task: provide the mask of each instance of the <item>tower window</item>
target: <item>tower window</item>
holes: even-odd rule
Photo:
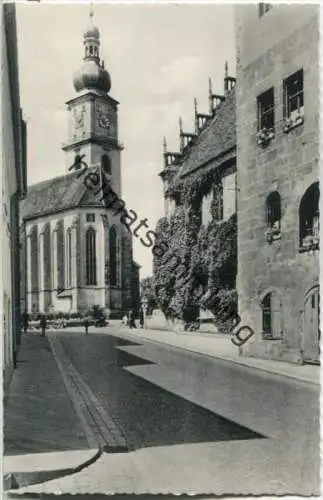
[[[259,17],[261,17],[266,13],[272,8],[272,4],[268,3],[266,3],[260,2],[258,5],[258,9]]]
[[[95,222],[95,214],[89,213],[91,214],[86,214],[86,221],[89,222]]]
[[[274,88],[272,87],[260,95],[259,95],[257,99],[258,117],[258,131],[267,130],[274,130]]]
[[[304,111],[304,98],[303,75],[303,68],[293,74],[284,81],[284,118],[295,120],[298,117],[303,117]]]
[[[281,199],[280,195],[276,190],[268,195],[266,202],[266,212],[267,232],[267,236],[268,240],[272,241],[274,239],[279,239],[281,232]]]
[[[89,286],[97,284],[96,275],[96,233],[93,228],[89,228],[86,233],[86,284]]]
[[[309,187],[302,198],[299,210],[299,225],[300,251],[315,250],[319,248],[319,183],[317,182]]]
[[[111,175],[111,162],[110,158],[107,154],[103,154],[101,157],[101,166],[104,172],[107,174]]]

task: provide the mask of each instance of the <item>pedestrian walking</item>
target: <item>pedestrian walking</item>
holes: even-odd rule
[[[25,311],[22,316],[22,324],[24,332],[25,333],[27,333],[28,328],[29,324],[29,320],[28,313]]]
[[[89,321],[87,317],[85,317],[84,321],[83,325],[84,323],[85,330],[85,334],[88,335]]]
[[[139,314],[140,328],[144,328],[144,313],[142,308],[141,307]]]
[[[128,323],[128,318],[126,314],[125,314],[122,319],[122,324],[126,326]]]
[[[40,320],[40,327],[42,332],[42,336],[44,337],[46,332],[46,328],[47,324],[46,317],[44,314],[42,314]]]
[[[135,328],[136,328],[135,319],[134,311],[130,310],[129,315],[129,325],[130,329]]]

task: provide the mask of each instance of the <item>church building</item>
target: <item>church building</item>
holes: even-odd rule
[[[100,32],[93,24],[91,12],[89,25],[84,34],[84,63],[74,77],[76,96],[67,102],[68,124],[68,136],[63,148],[66,155],[66,174],[29,186],[27,194],[21,205],[22,252],[25,258],[22,280],[25,284],[24,294],[27,302],[22,306],[30,313],[40,313],[51,311],[70,313],[81,313],[96,305],[104,308],[114,317],[118,317],[128,309],[137,307],[138,295],[133,292],[139,288],[138,265],[133,262],[131,233],[122,221],[122,212],[113,207],[105,195],[104,186],[108,186],[108,191],[121,201],[121,155],[122,147],[118,140],[118,103],[109,93],[111,86],[110,76],[100,57]]]

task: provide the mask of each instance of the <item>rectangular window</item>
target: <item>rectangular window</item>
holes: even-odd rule
[[[86,214],[86,221],[89,222],[95,222],[95,214]]]
[[[294,119],[298,116],[303,116],[304,112],[304,91],[303,72],[303,68],[284,80],[284,118]]]
[[[258,114],[258,132],[264,129],[269,130],[274,130],[274,89],[273,87],[258,96],[257,100]]]
[[[259,18],[260,17],[261,17],[266,13],[272,8],[272,4],[268,3],[264,3],[260,2],[258,5]]]

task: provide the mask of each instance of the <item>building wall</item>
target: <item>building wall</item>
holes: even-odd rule
[[[3,310],[3,322],[4,326],[3,343],[3,366],[5,395],[10,380],[20,342],[21,333],[20,316],[20,304],[19,283],[20,279],[19,248],[19,197],[25,192],[26,186],[26,126],[22,119],[20,103],[18,64],[16,22],[16,16],[15,5],[11,3],[1,5],[1,73],[2,91],[1,121],[2,129],[1,140],[2,158],[1,156],[2,212],[1,241],[2,257],[2,292],[1,303]]]
[[[314,5],[273,5],[271,10],[259,18],[257,4],[237,6],[237,93],[238,223],[238,277],[239,313],[242,319],[254,329],[255,335],[243,346],[243,354],[301,362],[304,337],[304,298],[307,291],[318,283],[318,252],[299,253],[299,204],[307,188],[318,179],[319,140],[318,129],[319,112],[318,89],[318,7]],[[283,80],[301,68],[304,70],[304,124],[287,133],[283,133]],[[275,137],[264,149],[257,144],[257,96],[274,85],[275,111]],[[278,298],[277,315],[282,340],[264,340],[262,334],[262,315],[261,302],[267,291],[274,291]],[[276,190],[280,193],[282,214],[281,225],[281,238],[268,244],[265,234],[266,224],[265,200],[269,193]]]
[[[25,239],[32,234],[35,239],[29,246],[25,243],[27,250],[27,300],[29,312],[45,312],[50,307],[57,311],[64,312],[84,311],[95,304],[105,308],[120,311],[131,302],[132,274],[132,246],[131,235],[120,222],[120,216],[114,214],[113,210],[106,210],[102,208],[89,207],[87,208],[78,208],[58,214],[54,214],[25,221]],[[119,241],[118,276],[118,284],[114,287],[110,286],[106,274],[106,267],[109,263],[109,230],[112,226],[116,227]],[[96,268],[97,284],[89,286],[86,282],[86,247],[85,242],[86,232],[91,226],[96,232]],[[71,286],[67,287],[67,253],[66,236],[68,228],[72,230],[72,269]],[[54,232],[60,223],[63,231],[56,237],[64,240],[62,257],[56,267],[54,256]],[[46,251],[39,250],[40,246],[39,239],[42,233],[46,234],[44,241]],[[92,214],[96,217],[94,222],[87,221],[87,214]],[[63,267],[62,284],[59,277],[61,274],[58,268],[59,263]],[[76,221],[75,237],[73,231]],[[63,292],[58,292],[63,287]]]

